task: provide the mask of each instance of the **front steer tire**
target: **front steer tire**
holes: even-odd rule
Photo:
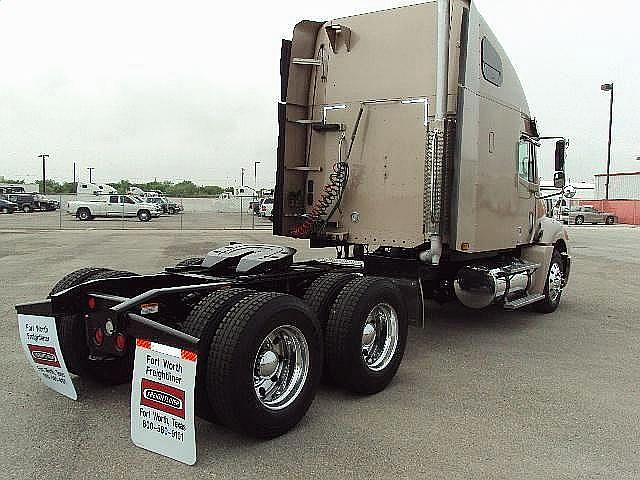
[[[300,421],[313,401],[322,373],[322,345],[321,330],[313,314],[302,300],[291,295],[267,292],[254,294],[243,299],[230,310],[220,324],[211,344],[208,362],[207,388],[211,405],[221,423],[239,432],[258,438],[274,438],[287,432]],[[265,398],[264,384],[272,391],[269,382],[276,386],[282,381],[284,387],[282,397],[275,392],[273,397]],[[269,367],[275,369],[273,376],[265,369]],[[281,332],[282,340],[275,340]],[[298,369],[292,369],[292,365],[299,365]],[[305,353],[298,356],[297,351]]]
[[[400,289],[390,280],[378,277],[358,277],[347,284],[338,295],[331,309],[325,333],[325,364],[329,380],[356,394],[368,395],[381,391],[390,383],[397,371],[404,355],[408,330],[408,314]],[[365,337],[370,343],[365,346]],[[369,321],[375,319],[375,325]],[[388,318],[388,323],[382,320]]]
[[[543,293],[546,297],[542,300],[533,304],[533,308],[538,312],[547,314],[553,312],[558,308],[562,294],[562,288],[564,272],[562,257],[558,250],[554,250],[551,260],[545,283],[545,287]],[[555,282],[559,290],[556,294],[553,290],[552,285]],[[559,273],[560,277],[560,285],[558,286],[556,277]]]
[[[211,422],[217,422],[217,418],[209,402],[206,385],[208,359],[212,339],[224,317],[233,306],[246,297],[257,292],[243,288],[233,288],[213,292],[205,297],[192,309],[182,326],[182,331],[199,339],[197,354],[198,358],[196,374],[195,397],[195,413],[200,417]]]

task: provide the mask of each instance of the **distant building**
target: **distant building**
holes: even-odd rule
[[[640,200],[640,172],[619,172],[610,174],[609,189],[609,200]],[[595,174],[595,199],[606,199],[606,174]]]

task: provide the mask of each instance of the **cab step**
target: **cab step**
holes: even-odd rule
[[[504,309],[509,310],[515,310],[523,307],[537,302],[544,299],[546,295],[540,294],[529,294],[529,295],[510,301],[504,303]]]

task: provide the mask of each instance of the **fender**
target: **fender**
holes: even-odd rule
[[[545,216],[540,219],[539,224],[539,231],[538,231],[536,244],[541,245],[555,245],[559,242],[565,248],[561,248],[561,252],[563,249],[568,255],[569,251],[568,234],[565,226],[556,220]]]

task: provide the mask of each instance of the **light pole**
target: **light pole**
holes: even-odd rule
[[[245,168],[241,168],[241,185],[239,191],[240,189],[240,223],[242,229],[243,223],[243,205],[244,185],[244,178]]]
[[[45,160],[51,155],[47,154],[42,154],[37,157],[42,158],[42,194],[46,194],[46,173]]]
[[[613,110],[614,92],[614,83],[609,83],[601,85],[601,90],[610,92],[610,105],[609,126],[608,149],[607,167],[606,178],[606,186],[605,199],[608,200],[609,198],[610,169],[611,157],[612,131]]]
[[[91,185],[92,181],[92,171],[96,168],[94,167],[87,167],[87,169],[89,172],[89,182]]]
[[[257,165],[261,163],[261,161],[254,161],[254,187],[257,192]]]

